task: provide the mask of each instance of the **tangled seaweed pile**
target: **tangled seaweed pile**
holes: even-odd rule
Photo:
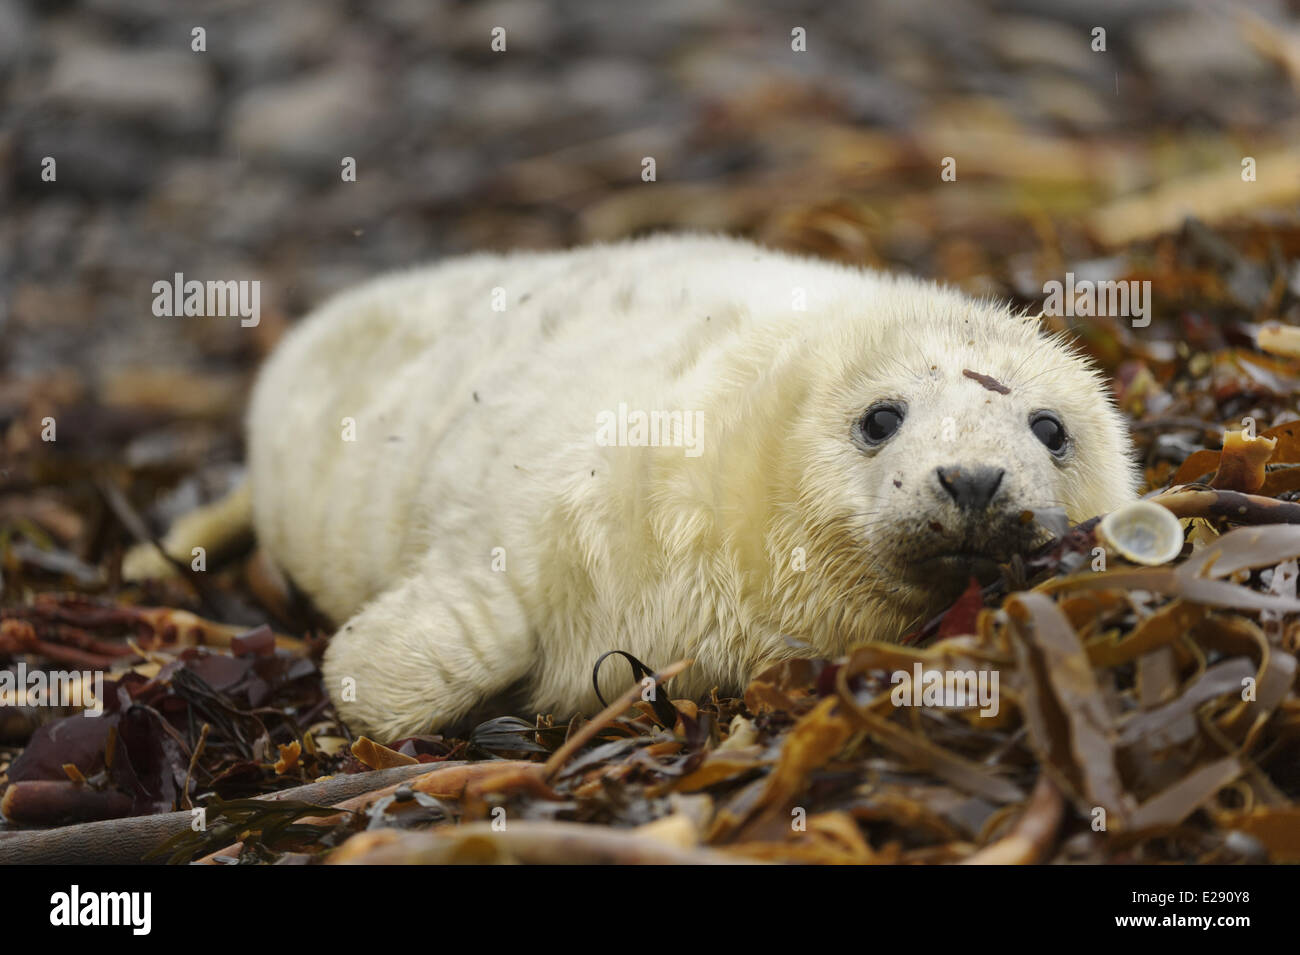
[[[1165,489],[1139,506],[1176,524],[1168,554],[1119,545],[1123,531],[1087,522],[981,591],[974,584],[952,608],[901,644],[859,646],[844,660],[791,659],[754,678],[741,699],[671,700],[675,662],[654,677],[636,660],[628,694],[594,718],[505,717],[481,725],[466,738],[355,739],[338,723],[317,673],[318,624],[255,559],[143,588],[120,587],[117,576],[124,543],[149,534],[133,507],[146,489],[186,473],[185,457],[109,468],[115,435],[143,429],[185,442],[153,419],[98,420],[99,448],[10,447],[0,508],[0,660],[5,666],[106,672],[100,720],[7,697],[0,726],[0,859],[136,859],[280,861],[622,861],[957,862],[1300,861],[1300,702],[1296,688],[1300,560],[1300,336],[1293,324],[1300,293],[1289,266],[1300,257],[1300,228],[1212,232],[1192,222],[1180,232],[1129,249],[1112,273],[1127,280],[1155,276],[1154,322],[1146,329],[1103,317],[1074,327],[1082,343],[1115,378],[1118,399],[1134,422],[1149,487]],[[27,413],[48,404],[65,424],[97,410],[49,387],[26,395]]]
[[[480,725],[467,741],[411,738],[386,747],[362,738],[346,751],[304,647],[261,630],[227,640],[227,652],[175,646],[177,640],[219,639],[219,630],[173,612],[142,611],[47,599],[5,613],[3,633],[34,654],[81,640],[76,652],[116,654],[103,629],[135,627],[126,652],[145,659],[111,684],[103,720],[71,716],[40,728],[10,767],[5,816],[31,824],[162,812],[203,803],[206,825],[195,833],[185,812],[156,856],[182,860],[381,862],[522,861],[708,862],[745,860],[832,863],[1191,861],[1300,860],[1300,699],[1298,695],[1300,506],[1223,487],[1168,492],[1154,499],[1185,519],[1188,556],[1176,567],[1094,566],[1107,560],[1093,527],[1084,525],[1021,570],[1038,586],[999,598],[973,587],[940,621],[928,646],[867,644],[840,661],[789,659],[753,679],[742,699],[674,700],[648,690],[690,665],[684,660],[652,677],[634,660],[632,687],[599,716],[558,726],[504,718]],[[297,799],[237,798],[344,769],[399,767],[419,774],[331,805]],[[1265,481],[1258,446],[1290,457],[1293,429],[1284,427],[1223,453],[1214,474]],[[126,820],[53,831],[56,840],[119,839]],[[0,856],[48,841],[50,834],[0,836]],[[1217,532],[1225,517],[1290,521]],[[994,673],[992,698],[973,689]],[[1295,468],[1267,472],[1275,484]]]

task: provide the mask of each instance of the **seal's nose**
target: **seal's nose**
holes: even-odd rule
[[[989,467],[975,467],[952,466],[936,468],[936,474],[939,482],[944,489],[951,496],[958,507],[965,510],[980,510],[986,508],[996,492],[1004,475],[1004,469]]]

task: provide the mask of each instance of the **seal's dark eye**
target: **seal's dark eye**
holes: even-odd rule
[[[880,403],[868,409],[860,421],[858,429],[863,442],[870,446],[881,444],[895,433],[901,425],[904,417],[904,409],[899,405],[892,403]]]
[[[1051,412],[1045,411],[1040,411],[1031,416],[1030,421],[1031,430],[1041,443],[1052,453],[1058,456],[1063,453],[1066,447],[1067,437],[1064,427],[1059,418]]]

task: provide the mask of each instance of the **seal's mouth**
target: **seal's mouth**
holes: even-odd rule
[[[922,591],[946,593],[959,585],[963,588],[973,575],[983,586],[996,581],[1000,575],[1000,566],[1012,562],[1016,556],[1028,557],[1059,533],[1047,518],[1053,513],[1050,508],[1039,511],[1005,509],[997,512],[962,516],[955,521],[950,514],[945,517],[927,517],[909,527],[907,546],[900,548],[902,573],[910,585]]]
[[[1010,558],[1009,554],[980,551],[959,550],[937,553],[916,561],[913,566],[914,572],[928,576],[953,576],[964,581],[973,575],[983,584],[990,583],[998,577],[999,565],[1006,563]]]

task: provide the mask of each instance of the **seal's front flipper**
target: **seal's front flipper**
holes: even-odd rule
[[[163,551],[151,543],[137,544],[128,551],[122,562],[122,579],[133,582],[174,577],[177,573],[176,563],[191,564],[196,557],[195,548],[201,548],[205,561],[234,550],[251,538],[252,530],[251,494],[246,480],[225,496],[178,519],[159,543]]]
[[[477,574],[441,567],[436,570],[424,568],[393,589],[382,594],[347,621],[331,638],[323,663],[324,682],[342,719],[355,731],[385,742],[459,725],[484,700],[504,694],[536,667],[534,648],[521,604],[506,582],[506,575],[479,568]]]

